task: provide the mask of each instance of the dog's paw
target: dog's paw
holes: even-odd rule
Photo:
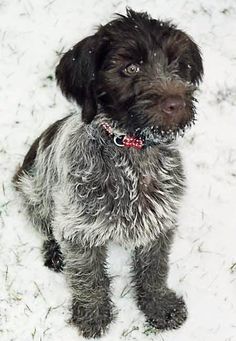
[[[72,316],[71,321],[79,330],[82,336],[86,338],[96,338],[100,337],[105,333],[114,317],[112,311],[112,303],[108,300],[95,305],[91,303],[87,304],[74,301],[72,305]]]
[[[141,309],[144,313],[147,319],[147,322],[153,327],[159,330],[167,330],[176,329],[180,327],[185,321],[187,317],[187,310],[186,306],[182,297],[178,297],[172,290],[165,288],[158,291],[153,295],[145,295],[139,300]]]
[[[58,244],[54,239],[52,239],[44,241],[42,250],[44,258],[44,265],[53,270],[57,272],[61,272],[63,269],[63,257],[62,253]]]

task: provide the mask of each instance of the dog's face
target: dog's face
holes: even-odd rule
[[[175,136],[177,132],[181,131],[194,120],[195,113],[193,93],[201,79],[203,72],[202,61],[199,49],[189,36],[168,22],[162,22],[151,18],[145,13],[137,13],[131,10],[127,10],[127,16],[121,16],[104,26],[100,27],[96,34],[83,40],[64,55],[56,71],[57,80],[66,96],[75,99],[82,108],[82,119],[87,123],[91,122],[97,112],[102,112],[117,121],[120,126],[129,132],[137,135],[147,131],[160,133],[164,136],[170,135]]]

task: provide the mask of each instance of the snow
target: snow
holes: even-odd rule
[[[17,194],[12,189],[11,178],[33,140],[52,122],[66,115],[73,106],[64,99],[55,83],[54,70],[59,58],[59,54],[90,33],[101,23],[105,23],[112,18],[114,12],[124,13],[126,4],[136,10],[146,10],[155,18],[171,19],[192,36],[202,49],[205,69],[204,82],[199,93],[198,123],[179,143],[183,154],[188,182],[188,189],[180,212],[179,227],[170,259],[171,268],[169,279],[170,286],[185,297],[190,315],[185,325],[178,330],[155,334],[145,323],[144,317],[135,306],[132,291],[129,287],[129,270],[130,254],[116,245],[110,248],[109,267],[113,278],[112,291],[118,314],[117,319],[102,340],[173,341],[236,341],[236,335],[236,171],[236,114],[235,110],[236,92],[235,78],[236,74],[236,2],[232,0],[204,0],[198,1],[178,0],[133,0],[127,1],[89,0],[85,2],[76,0],[0,0],[0,112],[0,225],[0,273],[0,337],[1,341],[15,340],[20,341],[41,340],[45,341],[82,340],[76,329],[68,325],[70,295],[63,275],[54,273],[44,267],[40,252],[41,238],[32,228],[21,210]]]

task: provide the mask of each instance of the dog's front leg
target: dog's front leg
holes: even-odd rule
[[[169,231],[164,235],[160,235],[158,240],[144,247],[135,248],[134,261],[134,278],[136,290],[138,306],[144,313],[149,323],[154,327],[158,329],[176,329],[184,322],[187,316],[187,312],[185,304],[181,297],[177,297],[175,293],[167,287],[168,263],[168,256],[173,237],[173,231]]]
[[[92,248],[79,245],[78,243],[74,244],[67,242],[63,243],[63,252],[65,259],[65,266],[64,271],[72,291],[72,322],[77,326],[84,337],[99,337],[103,334],[113,317],[112,310],[112,303],[109,297],[109,287],[110,281],[107,275],[105,267],[106,255],[106,246]]]

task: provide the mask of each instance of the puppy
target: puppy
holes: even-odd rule
[[[45,239],[43,250],[45,265],[57,271],[63,270],[72,292],[72,320],[84,337],[100,337],[114,318],[113,306],[110,296],[110,281],[106,268],[107,242],[114,241],[133,250],[133,263],[132,270],[137,304],[152,326],[161,330],[178,328],[186,319],[187,313],[184,300],[167,287],[168,265],[168,256],[176,227],[176,219],[185,181],[180,154],[175,145],[175,140],[178,135],[182,136],[195,120],[194,93],[203,75],[202,59],[198,47],[189,36],[171,23],[153,19],[146,13],[138,13],[128,8],[126,16],[117,14],[117,18],[104,26],[100,26],[96,33],[82,40],[65,53],[56,69],[56,76],[58,83],[66,97],[76,101],[82,109],[82,122],[79,115],[74,113],[52,124],[33,144],[14,178],[15,186],[21,193],[29,216],[34,226],[41,231]]]

